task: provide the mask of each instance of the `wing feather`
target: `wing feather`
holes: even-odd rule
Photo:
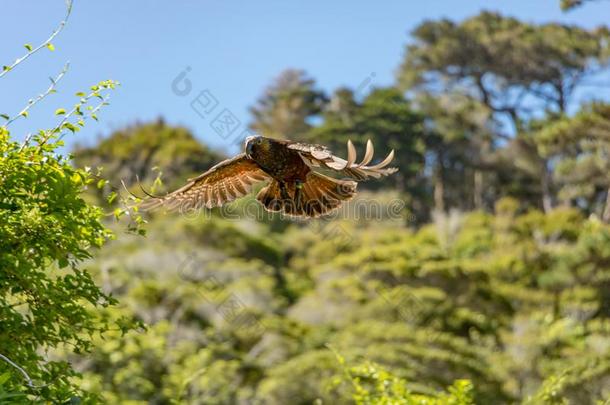
[[[256,183],[268,180],[270,177],[252,160],[243,153],[221,162],[202,174],[189,180],[186,185],[160,198],[151,198],[144,201],[139,207],[143,210],[151,210],[162,206],[169,210],[173,210],[177,208],[181,210],[196,209],[203,207],[211,208],[222,205],[248,194]]]
[[[346,167],[350,167],[354,164],[357,157],[357,153],[355,148],[351,140],[348,140],[347,144],[348,152]]]
[[[367,142],[365,155],[362,161],[359,165],[359,167],[362,166],[366,166],[371,161],[373,157],[374,151],[373,145],[370,139],[368,139]]]
[[[249,193],[248,187],[247,186],[240,177],[236,177],[233,182],[234,187],[236,191],[236,195],[244,195],[248,193]]]
[[[320,145],[300,143],[293,142],[288,144],[288,148],[297,151],[305,163],[311,167],[321,167],[330,169],[358,180],[364,180],[370,178],[379,178],[394,173],[399,170],[394,167],[387,167],[395,157],[393,149],[384,160],[376,165],[368,166],[373,157],[374,149],[371,141],[367,140],[366,150],[363,160],[359,164],[355,164],[357,156],[356,150],[351,140],[348,140],[347,147],[347,160],[341,158],[334,155],[325,147]]]

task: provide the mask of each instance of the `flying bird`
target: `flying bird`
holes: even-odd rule
[[[394,158],[393,149],[383,161],[375,165],[367,166],[372,160],[374,151],[372,142],[368,139],[364,159],[356,165],[356,149],[350,140],[347,144],[347,159],[340,158],[332,154],[330,150],[323,146],[269,138],[260,136],[250,136],[245,139],[244,146],[245,152],[217,164],[203,174],[189,180],[186,185],[164,196],[152,196],[141,204],[140,209],[149,210],[161,207],[171,210],[178,209],[183,212],[204,207],[210,208],[217,207],[249,194],[256,184],[266,182],[266,186],[259,191],[256,198],[268,211],[279,212],[292,216],[313,217],[329,213],[356,194],[357,181],[386,176],[396,172],[397,168],[387,167]],[[354,180],[343,180],[332,178],[317,171],[321,169],[326,169]]]

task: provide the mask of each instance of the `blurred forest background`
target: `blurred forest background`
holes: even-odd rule
[[[580,101],[581,89],[609,86],[610,30],[606,27],[590,29],[556,23],[536,24],[491,12],[482,12],[463,21],[429,20],[416,27],[397,67],[396,85],[369,89],[339,88],[329,94],[318,87],[315,77],[300,69],[283,70],[252,104],[250,130],[267,136],[324,144],[343,157],[348,138],[361,148],[370,137],[379,157],[394,149],[399,173],[384,180],[360,184],[358,197],[330,219],[298,221],[265,214],[251,196],[232,204],[231,209],[191,216],[159,212],[143,218],[121,206],[121,179],[137,194],[136,176],[157,194],[170,190],[227,156],[200,141],[201,135],[159,120],[134,124],[102,138],[98,144],[74,149],[73,164],[88,181],[74,180],[88,206],[116,213],[117,221],[96,211],[100,222],[114,237],[103,247],[73,256],[51,249],[58,235],[50,232],[40,264],[62,281],[69,262],[77,277],[66,284],[82,293],[71,305],[87,301],[85,316],[107,325],[100,330],[51,306],[65,298],[51,283],[35,283],[3,269],[0,275],[1,310],[0,351],[46,385],[31,387],[8,363],[0,364],[0,397],[8,401],[47,400],[134,404],[377,404],[610,404],[610,103],[605,99]],[[35,236],[31,245],[20,245],[33,224],[5,219],[1,264],[17,269],[40,244]],[[9,197],[1,197],[3,216],[16,214]],[[562,8],[586,7],[586,1],[562,1]],[[63,380],[67,359],[79,373]],[[34,333],[39,317],[46,318],[45,330]],[[76,325],[83,328],[68,336],[61,331]],[[23,297],[34,314],[18,308]],[[37,375],[42,360],[53,362]],[[125,233],[126,221],[132,229],[145,232]],[[5,159],[19,148],[0,154]]]

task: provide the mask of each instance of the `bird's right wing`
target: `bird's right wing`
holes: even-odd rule
[[[178,208],[182,211],[205,207],[210,208],[224,204],[244,196],[250,192],[254,184],[271,178],[252,160],[243,153],[219,163],[204,173],[189,180],[185,186],[162,197],[146,199],[139,207],[143,210],[151,210],[163,206],[169,210]]]
[[[375,165],[367,166],[373,157],[374,150],[371,140],[367,141],[365,156],[359,164],[355,164],[356,156],[356,150],[350,139],[347,144],[348,154],[346,160],[336,156],[327,148],[320,145],[301,143],[296,142],[288,144],[288,148],[298,151],[301,157],[308,166],[313,167],[321,167],[333,170],[357,180],[364,180],[371,177],[378,178],[395,173],[399,169],[392,167],[387,167],[395,157],[393,149],[383,161]]]

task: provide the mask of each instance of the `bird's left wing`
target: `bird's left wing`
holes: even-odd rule
[[[347,160],[336,156],[327,148],[323,146],[314,144],[299,143],[295,142],[288,144],[288,148],[298,151],[300,156],[309,167],[321,167],[333,170],[357,180],[364,180],[371,177],[378,178],[395,173],[399,169],[392,167],[387,167],[395,157],[393,149],[383,161],[375,165],[368,165],[373,157],[374,150],[371,140],[367,141],[366,149],[364,157],[360,163],[356,164],[356,150],[350,139],[347,144],[348,153]]]
[[[210,208],[222,205],[248,194],[256,183],[264,181],[271,178],[254,162],[243,153],[217,164],[203,174],[189,180],[185,186],[162,197],[145,200],[139,207],[143,210],[151,210],[163,206],[170,210],[178,208],[182,211],[205,207]]]

